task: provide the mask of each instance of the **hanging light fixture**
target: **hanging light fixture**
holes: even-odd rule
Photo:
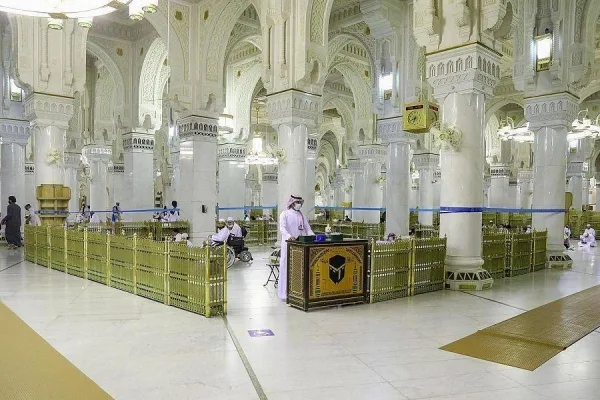
[[[143,5],[141,1],[139,0],[134,0],[130,3],[129,8],[129,17],[131,20],[138,21],[143,19],[144,14]]]
[[[518,142],[534,142],[534,137],[533,132],[529,130],[529,122],[526,122],[523,126],[519,127],[515,127],[514,121],[511,117],[507,117],[505,120],[501,121],[501,125],[497,132],[502,140],[512,140]]]
[[[91,28],[93,23],[93,17],[81,17],[83,18],[78,18],[77,22],[80,27],[85,28]]]
[[[589,137],[596,137],[600,136],[600,115],[593,121],[589,118],[588,111],[587,109],[580,111],[577,116],[576,120],[572,124],[572,129],[567,135],[567,139],[570,144],[584,138]]]
[[[63,21],[62,19],[54,18],[48,18],[47,23],[47,25],[49,29],[58,30],[62,30],[63,28]]]
[[[278,164],[278,159],[274,157],[271,157],[264,152],[262,135],[259,129],[259,107],[257,103],[256,110],[256,127],[253,135],[252,142],[252,149],[248,153],[245,159],[245,163],[249,165],[274,165]],[[266,134],[266,128],[265,131]]]
[[[157,12],[158,8],[158,0],[145,0],[143,5],[142,6],[143,11],[147,13],[153,13]]]

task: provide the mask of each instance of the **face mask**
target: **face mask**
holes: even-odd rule
[[[233,227],[233,225],[228,225],[227,227],[230,231]]]
[[[302,204],[300,203],[295,203],[293,207],[294,209],[294,210],[298,211],[302,208]]]

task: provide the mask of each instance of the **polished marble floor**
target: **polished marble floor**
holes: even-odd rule
[[[527,310],[600,283],[600,254],[595,250],[578,250],[571,253],[575,264],[570,271],[545,271],[497,282],[492,290],[470,294],[446,291],[371,305],[336,308],[305,313],[288,307],[278,300],[273,286],[263,287],[268,274],[266,249],[256,249],[253,265],[235,265],[229,272],[229,312],[227,320],[216,318],[208,319],[97,284],[21,261],[22,253],[0,248],[0,299],[68,359],[117,399],[321,399],[434,399],[489,400],[598,399],[600,391],[600,332],[592,333],[534,372],[530,372],[469,358],[438,350],[440,346]],[[275,336],[250,337],[247,330],[270,329]]]

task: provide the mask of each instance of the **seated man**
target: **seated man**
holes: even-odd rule
[[[242,230],[240,226],[236,223],[232,217],[228,217],[230,218],[227,218],[227,228],[230,232],[230,235],[236,237],[243,237]]]
[[[587,243],[592,247],[596,247],[596,241],[595,236],[596,236],[594,227],[593,229],[590,224],[587,224],[584,232],[584,236],[587,232],[588,236],[588,241]]]

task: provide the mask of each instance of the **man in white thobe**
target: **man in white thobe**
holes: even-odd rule
[[[584,233],[581,238],[583,242],[585,237],[585,243],[590,245],[590,247],[596,247],[596,240],[595,238],[596,236],[594,227],[593,229],[590,224],[587,224]]]
[[[287,300],[287,258],[288,248],[287,241],[297,240],[298,236],[314,235],[306,217],[300,210],[304,202],[301,197],[292,195],[287,203],[287,209],[280,214],[279,221],[279,227],[282,237],[278,289],[278,297],[282,300]]]
[[[238,225],[232,217],[228,217],[227,220],[227,227],[230,231],[230,235],[232,235],[236,237],[241,237],[243,236],[241,227]]]

